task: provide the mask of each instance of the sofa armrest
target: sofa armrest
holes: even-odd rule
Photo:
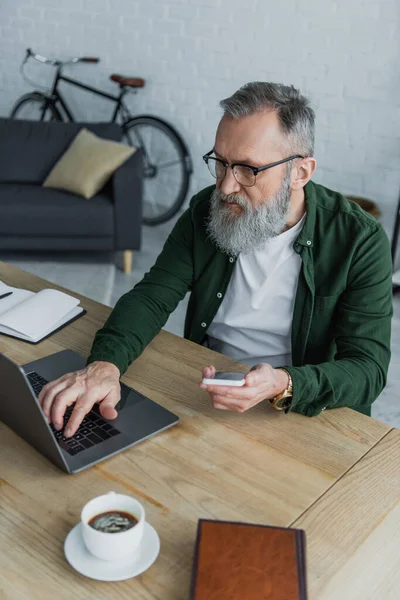
[[[141,149],[137,149],[135,153],[114,173],[113,183],[114,220],[115,242],[115,250],[139,250],[141,243],[142,209],[143,193],[143,158]]]

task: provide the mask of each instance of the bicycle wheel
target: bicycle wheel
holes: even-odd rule
[[[48,104],[46,108],[47,97],[44,95],[37,92],[34,92],[23,95],[16,103],[11,111],[10,118],[22,120],[45,121],[62,121],[61,115],[57,109],[53,104]],[[43,108],[45,108],[45,111],[43,115]]]
[[[156,225],[166,222],[178,212],[185,200],[189,185],[190,175],[192,170],[190,157],[185,144],[177,132],[166,122],[152,116],[140,116],[127,121],[123,126],[125,141],[130,145],[140,148],[143,152],[144,168],[143,213],[143,223],[150,225]]]

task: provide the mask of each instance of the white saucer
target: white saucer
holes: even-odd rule
[[[70,565],[78,572],[87,577],[98,580],[107,581],[120,581],[134,577],[146,571],[154,562],[159,554],[160,546],[159,536],[155,530],[149,523],[145,522],[142,542],[139,553],[130,560],[125,561],[105,561],[97,558],[88,551],[84,543],[81,533],[81,523],[77,524],[69,533],[64,544],[64,550],[66,558]]]

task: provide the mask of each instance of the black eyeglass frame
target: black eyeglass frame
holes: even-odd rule
[[[235,167],[240,166],[248,168],[252,170],[255,177],[256,177],[258,173],[279,165],[290,161],[298,158],[302,159],[306,157],[299,155],[294,155],[284,159],[275,162],[261,167],[254,167],[250,165],[242,163],[236,163],[230,164],[223,160],[215,157],[211,157],[211,154],[214,153],[214,148],[202,157],[204,161],[208,167],[208,162],[210,158],[214,161],[221,163],[225,168],[225,173],[224,178],[226,175],[226,169],[231,166],[232,172]],[[244,185],[244,187],[251,187],[255,185],[256,179],[253,184],[248,186],[241,184],[239,185]]]

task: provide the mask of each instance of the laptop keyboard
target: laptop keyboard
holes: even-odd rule
[[[64,415],[64,422],[63,429],[58,431],[54,428],[53,423],[49,425],[59,445],[71,455],[75,455],[82,451],[102,442],[121,433],[120,431],[108,423],[100,414],[98,403],[92,409],[85,417],[74,436],[67,438],[63,435],[63,430],[72,412],[73,406],[68,407]],[[48,381],[35,372],[30,372],[27,377],[37,397],[42,389],[48,382]]]

